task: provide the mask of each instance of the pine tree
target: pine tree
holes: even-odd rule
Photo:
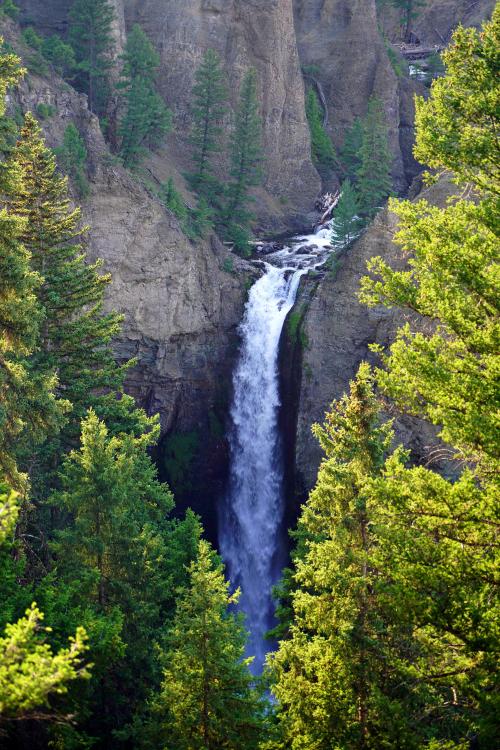
[[[188,176],[191,187],[201,196],[211,203],[216,202],[222,191],[222,187],[214,174],[214,157],[221,152],[223,131],[221,124],[227,109],[228,92],[225,82],[225,74],[221,67],[220,58],[214,50],[208,49],[204,56],[202,62],[195,75],[195,84],[192,91],[193,102],[192,107],[193,126],[191,136],[191,142],[194,148],[193,159],[195,171]]]
[[[390,424],[381,424],[379,410],[373,391],[373,381],[368,366],[363,364],[351,386],[350,394],[332,406],[323,427],[316,425],[313,429],[326,455],[320,468],[316,485],[303,509],[297,532],[300,540],[291,587],[293,619],[287,640],[282,641],[276,654],[268,657],[273,680],[272,689],[279,702],[278,714],[284,733],[284,745],[295,750],[341,748],[347,750],[380,748],[382,739],[385,747],[419,747],[412,740],[411,725],[405,725],[404,714],[410,715],[414,698],[410,690],[396,687],[401,677],[397,666],[405,647],[411,651],[405,619],[398,611],[399,625],[395,628],[389,593],[383,589],[389,586],[391,571],[375,568],[373,551],[377,543],[376,521],[379,510],[371,501],[373,479],[381,475],[392,438]]]
[[[44,319],[36,333],[36,349],[25,363],[32,377],[49,377],[56,369],[58,374],[57,393],[72,405],[62,432],[53,432],[38,457],[39,469],[44,475],[47,463],[53,466],[56,455],[73,444],[79,434],[80,422],[89,406],[94,406],[101,414],[116,421],[116,430],[143,423],[139,411],[133,412],[132,399],[117,400],[115,394],[121,390],[127,366],[118,366],[114,360],[110,342],[120,329],[120,315],[103,313],[103,295],[111,277],[98,273],[102,263],[87,264],[80,242],[85,234],[80,225],[80,209],[72,209],[67,192],[67,179],[57,174],[54,154],[45,146],[39,125],[33,116],[28,114],[13,156],[14,161],[23,179],[16,193],[10,200],[10,210],[23,222],[20,238],[30,255],[30,268],[44,279],[34,291]],[[33,449],[31,436],[22,444],[24,459],[28,461]],[[38,473],[33,465],[34,476]]]
[[[118,133],[121,139],[120,153],[126,166],[135,166],[146,151],[146,146],[159,144],[171,128],[171,114],[161,97],[155,89],[156,73],[160,60],[149,39],[139,25],[135,24],[128,37],[123,60],[124,64],[119,85],[124,105],[124,114],[119,124]]]
[[[238,600],[238,592],[230,596],[221,565],[206,541],[200,541],[197,559],[190,565],[188,588],[178,602],[173,626],[168,639],[169,648],[165,656],[166,665],[161,693],[157,701],[156,712],[166,729],[165,741],[179,750],[213,750],[220,748],[248,750],[259,747],[264,725],[264,703],[257,690],[252,687],[252,677],[248,669],[249,659],[243,659],[246,634],[240,619],[227,609]]]
[[[64,404],[57,403],[53,392],[56,380],[54,368],[43,373],[27,371],[26,359],[36,347],[39,330],[42,324],[44,313],[36,295],[41,283],[40,275],[30,270],[30,251],[20,243],[26,227],[25,220],[4,206],[0,212],[0,473],[17,487],[25,481],[17,466],[17,448],[20,436],[28,430],[33,443],[42,440],[50,430],[57,430]],[[4,156],[0,166],[0,186],[4,199],[10,200],[21,189],[23,176],[18,164],[8,153],[10,149],[5,140],[5,96],[8,86],[16,83],[21,75],[18,58],[14,55],[0,55],[0,120],[2,124],[0,148]]]
[[[85,144],[79,132],[74,123],[70,123],[64,131],[63,142],[61,146],[55,149],[55,153],[62,170],[71,178],[76,189],[80,197],[87,197],[89,190],[86,174],[87,150]]]
[[[78,88],[88,95],[89,109],[101,116],[105,115],[108,100],[110,93],[109,72],[112,65],[113,48],[112,25],[114,14],[112,7],[107,0],[75,0],[69,14],[69,40],[74,51],[76,62],[76,70],[75,83]]]
[[[363,141],[363,122],[361,118],[356,118],[353,123],[346,131],[342,148],[340,152],[340,161],[345,172],[354,183],[360,166],[360,153]]]
[[[391,167],[391,157],[388,142],[388,134],[385,116],[381,103],[376,99],[370,99],[367,114],[363,121],[363,135],[362,144],[359,154],[360,166],[357,172],[357,185],[360,197],[362,211],[370,217],[374,215],[390,194],[392,186],[390,167]]]
[[[41,45],[41,50],[43,57],[51,63],[58,74],[62,76],[69,76],[74,69],[76,64],[73,48],[62,40],[58,35],[53,35],[44,39]]]
[[[402,27],[402,36],[403,40],[409,40],[412,22],[417,18],[421,7],[425,4],[425,0],[390,0],[391,5],[397,8],[401,11]]]
[[[235,123],[230,142],[231,158],[231,179],[226,192],[226,206],[221,220],[224,226],[223,232],[227,239],[234,241],[237,249],[245,254],[248,250],[248,241],[250,234],[249,226],[253,216],[248,209],[248,204],[252,200],[249,194],[250,188],[259,184],[261,180],[261,140],[262,126],[257,95],[257,77],[255,69],[250,69],[245,75],[241,85],[239,106],[236,112]]]
[[[176,189],[173,178],[171,176],[168,181],[162,184],[159,191],[159,197],[162,202],[168,208],[183,222],[187,221],[189,213],[188,209],[180,194]]]
[[[334,212],[332,228],[332,244],[343,246],[350,243],[359,233],[361,226],[360,214],[361,210],[358,196],[356,191],[349,179],[346,179],[342,185],[342,190],[340,199]]]
[[[124,727],[143,707],[150,690],[159,687],[160,674],[153,642],[163,638],[168,621],[172,618],[177,588],[186,585],[185,567],[194,558],[200,531],[198,521],[190,514],[185,521],[170,521],[168,517],[173,507],[173,498],[167,487],[158,482],[155,467],[147,452],[160,436],[158,418],[149,418],[141,435],[113,435],[91,410],[82,425],[81,447],[67,456],[61,474],[61,489],[52,495],[50,503],[59,512],[66,513],[69,523],[56,534],[53,546],[56,567],[42,583],[38,593],[50,622],[63,634],[80,622],[85,628],[89,638],[89,657],[94,665],[93,677],[83,698],[89,722],[82,727],[84,731],[95,732],[97,727],[101,742],[110,741],[111,733]]]
[[[323,117],[317,96],[314,89],[310,88],[306,97],[306,113],[309,125],[311,137],[311,146],[313,162],[319,167],[327,168],[332,168],[336,162],[336,154],[331,139],[323,126]]]

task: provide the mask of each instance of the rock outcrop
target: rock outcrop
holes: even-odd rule
[[[299,298],[306,306],[301,331],[302,346],[299,382],[294,383],[296,404],[295,445],[289,453],[295,453],[295,476],[292,482],[295,496],[300,500],[313,485],[321,458],[321,450],[311,431],[311,423],[322,421],[332,401],[341,397],[347,389],[362,360],[374,361],[368,345],[375,342],[387,346],[394,338],[395,332],[407,319],[407,313],[400,309],[388,309],[382,306],[369,309],[358,301],[360,278],[367,274],[366,261],[379,254],[394,266],[402,263],[400,251],[392,242],[397,220],[389,211],[385,210],[320,282],[312,281],[312,291],[306,287]],[[410,448],[415,461],[428,460],[431,450],[438,442],[433,428],[424,422],[396,414],[396,438]],[[448,183],[441,183],[419,195],[441,206],[453,190]],[[426,325],[421,319],[418,325]]]
[[[257,69],[263,126],[263,151],[264,189],[257,191],[256,212],[263,230],[279,232],[294,224],[299,225],[304,214],[308,211],[320,189],[320,180],[311,160],[309,129],[305,114],[303,81],[300,69],[293,21],[292,0],[182,0],[113,0],[116,18],[114,32],[117,55],[123,45],[124,31],[137,22],[141,25],[154,43],[160,55],[159,84],[161,92],[174,113],[177,134],[169,139],[168,148],[161,151],[150,165],[153,176],[165,170],[162,162],[167,162],[170,170],[186,171],[190,166],[186,135],[190,124],[190,95],[196,70],[205,51],[212,47],[219,52],[225,69],[233,108],[236,103],[239,85],[246,70],[251,66]],[[30,19],[46,33],[65,30],[71,0],[21,0],[24,21]]]

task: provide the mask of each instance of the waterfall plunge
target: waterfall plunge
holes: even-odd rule
[[[268,265],[265,274],[252,286],[241,326],[242,347],[238,365],[234,375],[234,397],[231,415],[233,425],[230,437],[231,463],[229,486],[219,519],[219,537],[221,554],[227,565],[230,581],[242,589],[240,607],[246,616],[246,624],[250,634],[248,653],[255,656],[253,671],[260,672],[265,658],[266,646],[263,639],[273,620],[271,589],[279,578],[284,561],[281,539],[284,508],[283,485],[283,461],[278,423],[279,395],[278,353],[280,337],[286,316],[294,304],[300,278],[308,270],[288,270]]]

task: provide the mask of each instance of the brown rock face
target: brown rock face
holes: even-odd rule
[[[114,29],[117,53],[123,44],[125,29],[137,22],[142,26],[155,45],[161,56],[159,75],[160,88],[166,101],[174,111],[178,137],[172,140],[170,157],[182,171],[190,167],[185,136],[190,124],[189,105],[195,71],[206,49],[213,48],[219,52],[226,70],[232,105],[236,104],[238,88],[245,71],[253,65],[258,73],[263,131],[265,189],[258,194],[257,211],[260,222],[268,231],[285,229],[288,222],[299,222],[302,215],[309,211],[320,188],[320,179],[311,161],[309,132],[304,109],[304,86],[300,69],[293,21],[292,0],[140,0],[112,0],[117,20]],[[48,32],[65,28],[71,0],[22,0],[23,17],[32,19],[37,26]]]
[[[422,43],[442,45],[449,42],[454,29],[460,24],[467,26],[480,26],[486,18],[490,17],[497,0],[428,0],[419,10],[419,14],[412,23],[412,30]],[[391,39],[398,39],[400,28],[397,11],[391,10],[387,6],[382,9],[381,18],[384,27]]]
[[[311,295],[303,294],[308,301],[308,308],[304,318],[302,362],[300,381],[298,388],[295,457],[295,494],[300,498],[313,486],[321,457],[321,451],[310,429],[313,422],[321,422],[332,401],[341,397],[348,388],[362,360],[372,361],[369,345],[374,342],[387,346],[394,338],[395,332],[407,319],[407,314],[398,308],[390,310],[381,306],[370,309],[359,303],[358,296],[361,277],[367,274],[366,263],[371,257],[380,255],[393,265],[400,265],[402,261],[399,249],[391,242],[396,225],[396,217],[387,211],[382,212],[359,240],[350,248],[339,262],[337,271],[329,272]],[[418,461],[428,457],[429,447],[438,443],[433,428],[419,420],[398,416],[396,422],[397,439],[412,449],[414,459]],[[432,203],[443,205],[446,197],[452,193],[448,184],[439,184],[422,194]],[[417,325],[427,325],[421,318]]]
[[[413,112],[412,95],[415,89],[411,81],[398,78],[390,62],[385,45],[379,30],[375,0],[294,0],[295,22],[299,52],[302,65],[314,71],[324,90],[329,109],[329,129],[335,142],[340,146],[346,128],[358,117],[365,114],[368,101],[373,95],[383,102],[388,123],[391,151],[394,156],[392,171],[395,184],[398,189],[404,190],[418,170],[411,156]]]

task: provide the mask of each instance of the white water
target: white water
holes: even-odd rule
[[[329,242],[331,231],[323,228],[318,234],[296,238],[293,245],[266,258],[279,266],[266,263],[264,275],[251,288],[240,330],[242,342],[239,361],[233,377],[234,394],[231,412],[232,428],[230,436],[230,472],[228,492],[220,508],[219,519],[219,545],[232,585],[241,588],[240,609],[244,612],[249,633],[248,654],[254,656],[253,672],[260,673],[269,646],[263,638],[273,623],[272,587],[278,582],[286,558],[283,523],[285,503],[283,484],[284,470],[278,421],[280,404],[278,362],[279,342],[286,316],[294,304],[301,277],[310,269],[322,264],[331,250]],[[297,249],[312,242],[314,247],[297,254]]]

